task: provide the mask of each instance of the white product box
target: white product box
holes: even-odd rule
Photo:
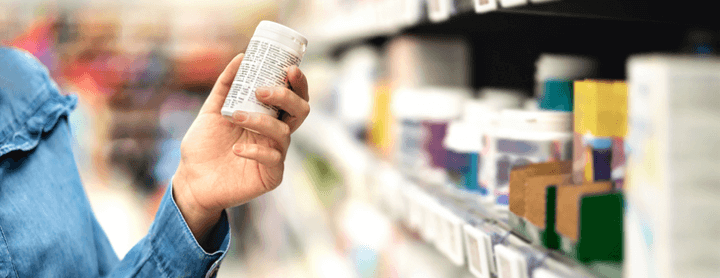
[[[628,123],[629,127],[626,142],[628,167],[625,186],[626,204],[624,227],[624,276],[636,278],[651,277],[716,277],[720,271],[720,241],[717,236],[720,226],[720,142],[720,59],[707,57],[697,57],[670,55],[643,55],[630,58],[627,65],[629,105]]]

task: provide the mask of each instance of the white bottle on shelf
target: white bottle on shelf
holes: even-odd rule
[[[591,77],[595,75],[598,66],[597,61],[592,58],[584,56],[564,54],[558,54],[542,53],[535,64],[536,68],[535,77],[535,97],[540,100],[543,95],[544,83],[549,80],[555,80],[571,82],[575,80]]]
[[[495,202],[496,209],[500,212],[506,212],[509,204],[509,175],[512,167],[535,163],[569,160],[572,156],[573,121],[573,114],[569,112],[544,111],[505,110],[501,113],[499,127],[494,133],[492,146],[495,148],[493,164],[495,173],[491,178],[491,185],[494,186]]]
[[[496,150],[495,145],[494,134],[500,123],[500,116],[501,110],[508,109],[515,109],[520,108],[525,98],[523,93],[515,90],[496,88],[484,88],[480,90],[481,101],[487,108],[484,115],[478,113],[478,117],[483,121],[481,128],[481,141],[482,147],[479,159],[479,177],[481,190],[487,192],[485,201],[491,204],[495,204],[495,184],[494,182],[496,173],[495,160]]]

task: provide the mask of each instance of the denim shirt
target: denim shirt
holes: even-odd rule
[[[76,104],[76,97],[61,95],[56,84],[49,76],[48,70],[27,52],[0,47],[0,278],[5,277],[213,277],[228,249],[230,237],[227,215],[224,211],[220,221],[212,233],[208,251],[201,248],[189,229],[172,196],[172,186],[169,186],[147,235],[126,254],[123,260],[119,260],[95,217],[83,188],[71,149],[71,136],[66,117]]]

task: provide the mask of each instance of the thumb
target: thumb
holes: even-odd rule
[[[199,113],[217,113],[219,114],[222,107],[241,63],[244,57],[243,52],[234,57],[221,74],[214,85],[212,90],[201,109]]]

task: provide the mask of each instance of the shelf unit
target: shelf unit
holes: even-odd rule
[[[539,268],[549,268],[572,277],[614,277],[619,275],[612,265],[601,265],[590,268],[582,265],[556,251],[537,246],[532,246],[513,234],[507,223],[499,220],[499,216],[474,194],[463,191],[450,186],[434,186],[415,179],[402,173],[398,169],[374,155],[370,149],[359,141],[337,120],[322,112],[312,113],[295,135],[295,144],[301,148],[312,150],[318,154],[327,157],[340,172],[347,176],[348,198],[371,204],[378,210],[384,213],[403,233],[405,237],[426,243],[434,247],[447,260],[434,262],[445,267],[449,266],[465,269],[477,277],[491,277],[478,272],[478,265],[491,265],[491,260],[496,260],[484,254],[475,253],[470,249],[477,244],[480,249],[491,248],[498,243],[509,242],[535,250],[532,253],[537,261],[537,265],[525,266],[529,271]],[[481,229],[494,232],[488,242],[477,233]],[[316,134],[324,134],[320,138]],[[298,223],[298,227],[305,226]]]
[[[533,84],[534,63],[540,53],[559,53],[588,55],[602,61],[597,77],[607,79],[625,79],[625,62],[631,54],[654,52],[693,52],[694,46],[687,40],[693,31],[714,33],[720,25],[711,11],[702,8],[705,1],[690,1],[680,5],[666,1],[636,1],[606,0],[600,1],[564,0],[509,8],[503,8],[487,13],[477,14],[472,11],[459,12],[443,22],[430,22],[425,13],[415,20],[386,20],[393,17],[382,13],[388,6],[381,3],[402,1],[367,1],[364,5],[347,6],[347,12],[323,16],[324,20],[314,24],[301,21],[290,25],[313,39],[309,56],[320,56],[337,57],[347,49],[357,45],[367,44],[380,47],[390,39],[401,35],[434,36],[458,36],[466,39],[471,49],[471,87],[476,88],[490,86],[513,87],[531,92]]]
[[[458,11],[442,22],[430,22],[425,11],[412,17],[402,9],[409,1],[362,1],[344,6],[341,13],[329,13],[322,19],[289,21],[290,26],[309,36],[311,43],[309,57],[336,59],[349,49],[361,45],[381,47],[394,38],[403,35],[430,37],[451,36],[465,38],[471,52],[470,86],[476,89],[489,86],[516,88],[529,93],[533,92],[535,61],[541,53],[585,54],[601,61],[596,77],[604,79],[625,79],[626,61],[630,55],[649,52],[688,53],[697,52],[699,46],[692,39],[694,31],[717,36],[718,22],[711,9],[703,9],[706,1],[692,1],[681,4],[668,1],[635,1],[607,0],[599,1],[563,0],[539,3],[532,1],[522,6],[507,8],[499,6],[497,10],[479,14],[471,10]],[[484,260],[484,266],[494,259],[482,254],[474,254],[468,246],[472,243],[489,245],[473,231],[484,227],[497,233],[498,237],[486,240],[517,241],[506,225],[474,195],[448,186],[431,186],[407,176],[388,163],[374,156],[372,150],[357,139],[337,120],[321,112],[314,112],[298,133],[296,144],[314,149],[327,156],[347,175],[348,185],[354,197],[373,204],[382,211],[412,238],[431,244],[453,264],[468,269],[476,277],[490,277],[485,270],[479,270],[475,260]],[[535,253],[538,264],[524,268],[548,267],[572,277],[620,277],[617,265],[583,265],[555,251],[528,245]],[[717,41],[711,40],[704,46],[711,50],[717,47]],[[427,9],[425,1],[416,1],[422,11]],[[452,3],[471,1],[448,1]]]

